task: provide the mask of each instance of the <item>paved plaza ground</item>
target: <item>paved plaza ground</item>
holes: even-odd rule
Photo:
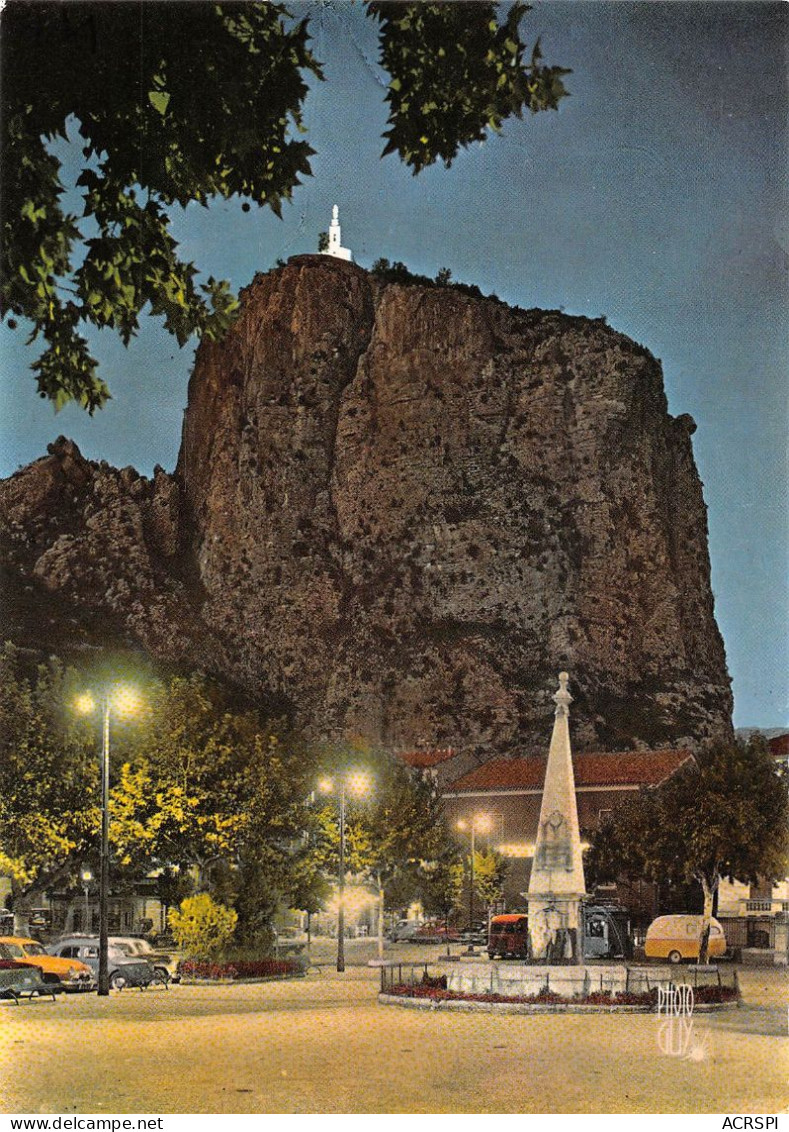
[[[745,1003],[741,1008],[694,1017],[691,1031],[675,1035],[677,1056],[667,1052],[667,1035],[656,1015],[559,1015],[525,1016],[424,1012],[377,1004],[378,972],[353,962],[364,959],[368,948],[350,946],[349,969],[341,976],[328,965],[300,980],[208,988],[193,986],[114,993],[108,998],[71,996],[19,1006],[0,1005],[0,1108],[7,1113],[315,1113],[660,1112],[786,1112],[788,1103],[787,973],[777,968],[740,971]],[[388,954],[409,959],[413,952],[405,949]],[[433,948],[417,952],[420,958],[439,954]]]

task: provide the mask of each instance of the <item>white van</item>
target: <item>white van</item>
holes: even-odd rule
[[[647,930],[644,947],[646,958],[667,959],[674,964],[686,959],[698,960],[701,930],[703,916],[683,914],[661,916],[654,920]],[[710,922],[709,951],[710,958],[723,955],[726,950],[726,941],[722,926],[716,919],[712,918]]]

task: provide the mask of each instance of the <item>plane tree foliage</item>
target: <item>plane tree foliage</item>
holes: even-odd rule
[[[486,909],[501,898],[508,868],[506,859],[494,849],[490,848],[483,851],[475,850],[474,857],[474,884],[475,892]]]
[[[198,267],[182,259],[169,227],[172,208],[236,196],[279,213],[303,178],[310,175],[313,150],[304,134],[302,110],[309,84],[324,77],[309,40],[309,18],[294,19],[282,4],[263,2],[122,3],[7,0],[2,13],[2,261],[0,309],[12,325],[21,317],[44,347],[33,365],[40,394],[59,407],[73,400],[92,413],[110,396],[85,336],[87,326],[112,329],[127,345],[137,331],[143,310],[160,319],[182,346],[192,334],[220,338],[234,318],[239,305],[225,280],[198,280]],[[439,160],[449,167],[460,149],[500,128],[509,117],[557,107],[564,94],[563,68],[544,65],[538,42],[529,49],[520,36],[520,24],[527,7],[517,3],[501,18],[494,3],[368,3],[365,10],[378,24],[382,64],[388,73],[389,119],[384,153],[395,153],[416,173]],[[51,142],[69,137],[81,143],[81,167],[74,186],[67,186]],[[80,206],[63,204],[66,187]]]
[[[78,676],[54,659],[28,673],[18,650],[7,644],[0,653],[0,873],[11,878],[13,904],[17,908],[33,904],[43,891],[66,875],[73,860],[88,852],[99,824],[98,791],[99,767],[89,725],[63,708],[77,692]]]
[[[304,776],[310,774],[304,754],[280,729],[261,719],[256,712],[234,705],[223,690],[199,674],[148,683],[141,696],[141,710],[126,722],[113,718],[110,753],[110,840],[113,886],[122,888],[152,870],[161,869],[161,895],[166,904],[177,904],[193,886],[203,890],[216,887],[215,878],[232,875],[231,891],[238,897],[254,862],[276,904],[305,890],[305,862],[297,847],[306,820]],[[54,660],[31,669],[19,651],[8,645],[0,654],[0,872],[11,877],[14,910],[24,909],[48,889],[73,884],[82,861],[96,866],[100,827],[99,782],[100,718],[80,716],[73,708],[86,685],[85,675]]]
[[[215,877],[230,869],[237,880],[255,862],[281,894],[287,892],[294,855],[291,847],[304,828],[307,764],[296,744],[254,710],[239,709],[230,704],[224,691],[200,675],[174,678],[149,691],[147,713],[127,745],[110,798],[112,839],[119,865],[145,867],[161,862],[195,874],[198,889],[212,889]]]
[[[387,907],[399,907],[420,895],[437,860],[456,855],[443,815],[440,796],[435,783],[428,777],[411,772],[400,762],[383,753],[368,750],[354,753],[354,759],[363,764],[370,780],[370,790],[364,797],[356,798],[350,793],[346,793],[346,869],[349,875],[356,875],[373,885],[377,893],[380,913]],[[315,860],[328,877],[336,877],[339,864],[339,809],[335,792],[330,797],[315,796]],[[336,784],[347,766],[332,772],[331,763],[328,770]]]
[[[263,938],[276,910],[284,905],[315,912],[324,906],[338,868],[339,825],[336,799],[312,794],[325,753],[307,749],[283,726],[236,702],[226,689],[200,674],[145,681],[134,717],[112,719],[110,754],[110,843],[113,885],[118,890],[152,871],[160,871],[160,896],[174,907],[193,889],[210,893],[238,912],[238,938],[249,943]],[[96,866],[100,826],[99,786],[100,714],[80,716],[74,707],[91,680],[55,659],[33,668],[12,645],[0,652],[0,872],[11,877],[16,910],[53,887],[74,885],[82,862]],[[398,877],[417,874],[423,862],[441,853],[445,837],[438,796],[432,784],[410,776],[403,766],[386,756],[365,753],[375,785],[368,799],[348,802],[346,869],[374,880],[382,894]]]
[[[700,885],[704,900],[700,944],[700,962],[707,962],[709,931],[714,897],[722,878],[748,882],[783,879],[787,873],[787,829],[789,825],[789,807],[786,772],[772,758],[763,739],[759,735],[746,742],[717,742],[706,747],[660,787],[642,790],[636,799],[618,808],[607,822],[593,835],[589,863],[597,881],[626,877],[659,883]]]
[[[455,843],[448,843],[445,849],[435,858],[424,865],[418,889],[418,893],[426,915],[439,917],[448,926],[449,922],[461,914],[463,909],[464,875],[464,867],[459,848]]]

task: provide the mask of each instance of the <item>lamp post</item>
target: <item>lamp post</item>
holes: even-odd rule
[[[344,938],[345,924],[345,910],[344,906],[346,873],[345,864],[346,838],[346,791],[360,798],[371,791],[370,775],[366,772],[358,770],[344,773],[338,776],[339,792],[339,856],[338,879],[338,943],[336,971],[345,972]],[[324,793],[333,793],[335,789],[334,779],[324,778],[319,784],[319,790]]]
[[[85,901],[85,931],[89,934],[90,928],[89,887],[94,875],[87,866],[83,865],[80,871],[80,877],[84,893]]]
[[[469,900],[469,931],[473,931],[474,913],[475,860],[475,836],[477,832],[488,832],[491,827],[491,820],[489,814],[477,814],[472,817],[470,821],[461,820],[457,822],[457,828],[462,831],[470,831],[470,877]],[[469,945],[469,952],[474,953],[474,946],[472,941]]]
[[[109,996],[108,946],[109,839],[109,778],[110,722],[112,708],[119,715],[131,714],[137,708],[138,698],[135,692],[127,687],[116,686],[102,691],[98,702],[102,715],[101,780],[101,838],[99,884],[99,965],[97,994],[101,996]],[[83,714],[92,714],[97,708],[96,700],[90,692],[85,692],[77,699],[77,709]]]

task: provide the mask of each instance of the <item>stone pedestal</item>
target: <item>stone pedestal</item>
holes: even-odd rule
[[[566,998],[583,997],[595,992],[607,992],[615,995],[627,992],[641,993],[657,986],[667,986],[676,979],[677,971],[669,966],[656,966],[649,969],[624,965],[532,965],[493,961],[485,963],[461,964],[449,971],[447,977],[449,990],[470,994],[486,994],[495,993],[510,997],[536,995],[547,990]]]

